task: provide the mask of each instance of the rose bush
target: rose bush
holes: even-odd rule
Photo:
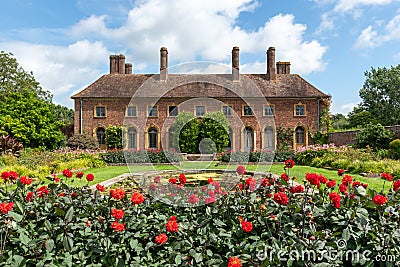
[[[400,205],[399,180],[388,181],[386,173],[386,186],[391,188],[388,194],[373,191],[345,174],[341,183],[343,190],[320,174],[310,174],[299,184],[292,181],[270,175],[260,179],[243,179],[233,190],[227,191],[219,187],[221,199],[210,201],[208,205],[198,205],[198,195],[188,195],[192,205],[179,207],[157,201],[142,192],[132,192],[122,188],[116,188],[105,194],[101,184],[95,188],[67,186],[63,181],[74,179],[67,170],[66,175],[59,181],[50,175],[50,183],[46,184],[42,181],[24,182],[28,178],[8,173],[1,174],[5,186],[0,188],[0,266],[243,266],[342,266],[373,266],[379,263],[375,257],[379,255],[400,255],[399,211]],[[215,182],[211,179],[205,188],[210,198],[215,197]],[[359,258],[337,257],[348,251],[359,251]],[[316,258],[301,258],[302,251],[315,252]],[[363,257],[362,251],[369,251],[367,258]],[[296,260],[288,256],[300,255]],[[238,168],[241,173],[247,172],[242,168]],[[155,182],[154,186],[162,186]]]

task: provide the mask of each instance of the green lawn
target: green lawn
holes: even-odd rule
[[[159,170],[200,169],[234,169],[238,166],[233,164],[229,166],[225,165],[217,165],[216,162],[182,162],[181,166],[163,165],[144,165],[128,166],[110,166],[101,168],[97,168],[85,170],[85,174],[91,173],[95,175],[95,180],[89,184],[91,185],[96,184],[125,173]],[[333,179],[340,183],[342,178],[337,176],[337,171],[305,166],[296,165],[295,167],[290,170],[290,177],[296,177],[296,181],[302,183],[306,173],[313,173],[322,174],[329,179]],[[284,173],[283,164],[275,164],[271,165],[250,165],[246,167],[248,171],[271,172],[278,175]],[[379,178],[367,178],[355,174],[351,174],[354,180],[369,184],[369,187],[377,191],[381,191],[384,180]],[[387,182],[385,186],[386,191],[390,188],[391,183]]]

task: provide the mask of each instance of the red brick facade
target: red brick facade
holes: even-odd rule
[[[105,129],[109,125],[124,125],[135,130],[135,138],[134,147],[140,149],[149,148],[156,137],[156,148],[169,149],[169,137],[168,130],[175,118],[167,115],[174,105],[178,107],[179,112],[186,111],[195,112],[196,106],[204,106],[206,111],[221,111],[223,106],[228,104],[232,109],[232,115],[227,115],[232,133],[230,150],[244,150],[251,149],[255,150],[270,149],[271,139],[276,148],[276,127],[290,128],[294,130],[299,129],[304,131],[304,143],[308,144],[308,131],[315,133],[319,127],[319,113],[329,105],[330,97],[320,91],[296,74],[290,74],[290,62],[278,62],[275,69],[275,49],[271,48],[267,51],[268,61],[267,74],[239,74],[239,48],[234,47],[232,51],[232,74],[212,75],[196,75],[168,74],[167,61],[168,51],[163,47],[160,52],[160,74],[152,75],[132,74],[132,64],[126,64],[124,55],[110,56],[110,74],[104,75],[85,89],[72,97],[75,102],[75,134],[84,133],[96,136],[96,131],[101,128]],[[157,106],[157,117],[151,117],[147,116],[148,106]],[[127,117],[127,106],[136,106],[136,117]],[[275,111],[273,116],[264,114],[264,105],[271,105]],[[255,115],[245,116],[244,112],[244,106],[251,106]],[[104,109],[106,116],[96,117],[96,107]],[[273,130],[273,138],[265,133],[267,126],[269,131]],[[152,127],[158,132],[152,135],[147,132]],[[296,115],[296,104],[299,113],[305,115]],[[294,134],[294,143],[296,143],[296,134]],[[297,136],[298,142],[301,136]]]

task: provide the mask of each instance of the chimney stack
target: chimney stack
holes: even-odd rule
[[[110,58],[110,74],[125,74],[125,56],[121,54],[119,55],[111,55]]]
[[[276,78],[275,60],[275,47],[269,47],[269,49],[267,51],[267,76],[268,80],[275,80]]]
[[[239,48],[238,46],[234,46],[232,50],[232,75],[233,81],[239,81]]]
[[[132,74],[132,64],[130,63],[125,63],[125,74]]]
[[[166,47],[161,47],[160,52],[160,80],[164,81],[167,79],[168,65],[168,51]]]
[[[125,56],[121,54],[117,57],[119,58],[118,71],[119,74],[125,74]]]
[[[291,66],[290,62],[277,62],[276,66],[277,70],[277,74],[290,74],[290,64]]]
[[[114,74],[117,73],[117,55],[110,55],[109,60],[110,58],[110,74]]]

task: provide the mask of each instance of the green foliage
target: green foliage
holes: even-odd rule
[[[15,138],[14,138],[7,135],[5,136],[0,136],[0,155],[8,154],[11,155],[16,155],[20,152],[19,151],[23,149],[23,145]]]
[[[199,123],[197,118],[192,113],[188,112],[179,113],[170,129],[172,133],[173,139],[172,143],[175,148],[179,148],[180,151],[184,153],[197,153],[198,146],[199,140],[198,142],[199,136]]]
[[[312,140],[314,144],[328,144],[329,142],[329,134],[327,133],[323,133],[320,131],[318,131],[314,134],[313,135],[310,131],[309,133],[310,137]]]
[[[384,149],[388,148],[391,140],[393,140],[394,134],[389,130],[385,129],[385,127],[380,124],[368,124],[363,129],[359,131],[356,135],[355,142],[356,140],[357,147],[361,148],[370,147],[374,149]]]
[[[70,137],[67,142],[67,146],[70,148],[75,149],[83,149],[96,150],[99,148],[97,140],[93,137],[88,135],[82,134],[78,134]]]
[[[116,164],[145,163],[166,163],[181,162],[182,158],[181,154],[175,152],[164,150],[149,150],[127,151],[118,150],[116,151],[107,151],[106,153],[100,154],[106,163]]]
[[[105,133],[105,141],[108,149],[122,149],[124,145],[123,144],[123,136],[125,129],[125,127],[123,126],[119,126],[109,125],[106,130]]]
[[[389,154],[391,158],[396,159],[400,159],[400,139],[395,139],[389,143]]]
[[[333,114],[332,117],[332,128],[333,130],[337,130],[348,129],[349,128],[349,124],[348,120],[344,114],[339,113],[337,114]]]
[[[332,128],[332,119],[329,113],[329,106],[327,106],[321,111],[319,119],[320,123],[320,129],[318,130],[322,130],[324,132],[330,131]]]
[[[353,111],[349,113],[348,124],[347,128],[361,128],[366,126],[369,124],[377,124],[378,122],[372,114],[368,111],[366,111],[356,107]]]
[[[209,142],[213,145],[205,145],[205,149],[203,152],[205,153],[222,152],[229,142],[229,122],[221,111],[216,112],[210,112],[205,114],[200,124],[199,131],[200,137],[200,141],[208,138],[213,142]],[[211,146],[214,145],[215,147]]]
[[[58,121],[60,121],[65,125],[70,125],[74,123],[74,110],[64,106],[59,105],[55,105],[54,107],[56,115]]]
[[[280,126],[276,128],[277,138],[278,146],[278,150],[287,150],[292,147],[293,137],[294,130],[290,128],[284,128]]]
[[[366,78],[362,88],[359,93],[362,100],[360,106],[363,110],[367,111],[380,123],[386,126],[400,124],[400,93],[399,89],[400,85],[400,65],[388,67],[374,69],[372,66],[370,71],[366,71],[364,74]]]
[[[289,150],[285,151],[279,150],[275,150],[274,152],[264,151],[258,151],[246,152],[238,151],[234,152],[230,151],[229,152],[225,152],[219,155],[218,160],[224,162],[235,162],[239,163],[254,162],[282,162],[289,158],[294,158],[294,151]]]

